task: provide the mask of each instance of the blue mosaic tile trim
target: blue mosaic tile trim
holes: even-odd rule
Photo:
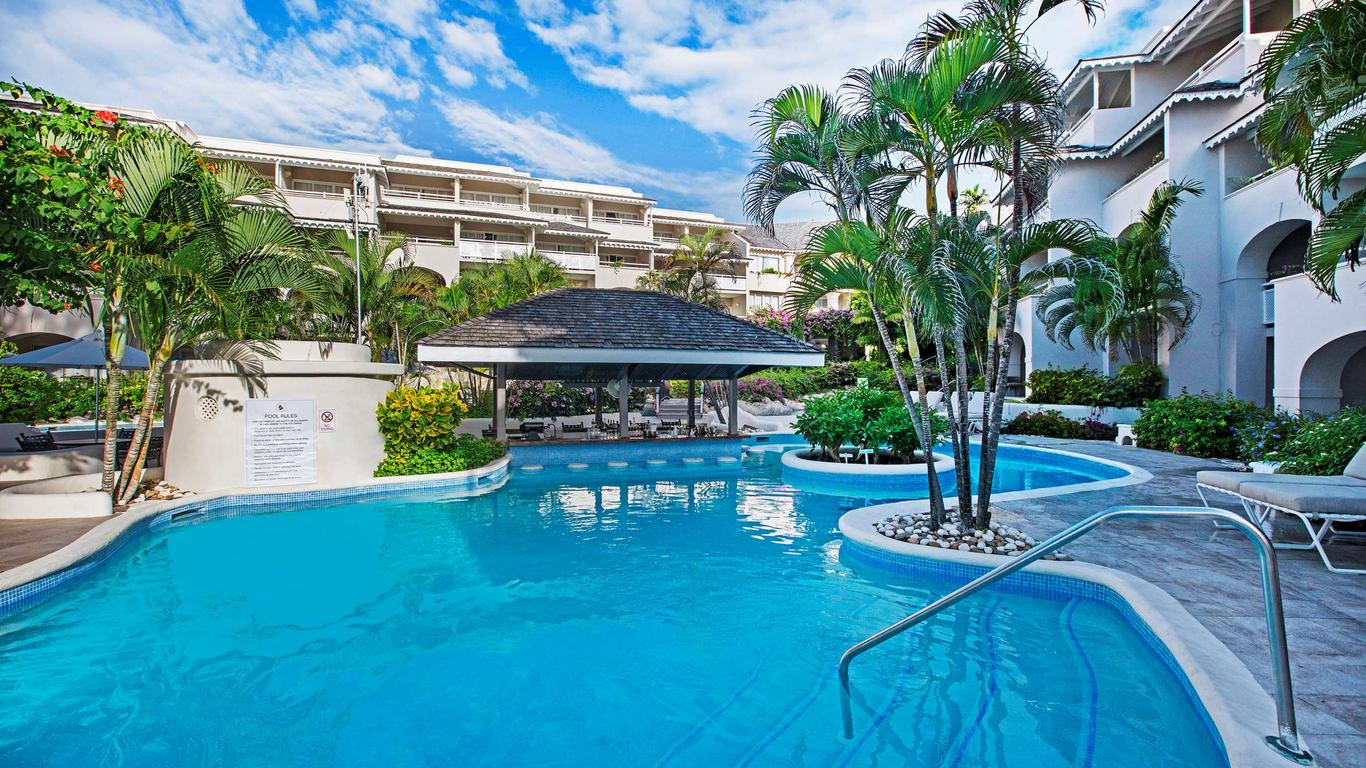
[[[0,620],[8,617],[35,605],[115,556],[126,546],[146,533],[172,525],[183,519],[196,522],[257,513],[286,504],[296,509],[323,506],[344,500],[356,500],[416,491],[481,490],[497,484],[509,474],[505,467],[489,474],[471,478],[437,480],[426,479],[335,489],[226,496],[205,500],[187,496],[182,503],[136,522],[105,547],[62,569],[33,581],[0,592]]]
[[[688,440],[660,439],[644,441],[609,441],[560,445],[552,443],[513,445],[509,447],[512,468],[519,468],[529,464],[552,468],[574,463],[601,465],[609,461],[625,461],[638,464],[650,459],[659,459],[674,462],[687,458],[714,459],[725,456],[740,458],[742,439],[730,439]]]
[[[984,592],[1000,592],[1058,601],[1077,599],[1100,603],[1116,611],[1125,623],[1158,658],[1178,682],[1199,713],[1209,733],[1225,754],[1226,750],[1222,738],[1204,706],[1202,700],[1168,647],[1127,601],[1110,587],[1088,580],[1024,570],[1013,573],[989,586]],[[987,567],[893,552],[842,537],[840,552],[841,559],[855,566],[862,564],[901,576],[947,582],[962,586],[992,569]]]

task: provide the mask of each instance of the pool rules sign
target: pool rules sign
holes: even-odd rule
[[[316,405],[314,400],[247,399],[246,403],[245,482],[247,486],[267,486],[308,484],[314,482],[316,461],[315,416]]]

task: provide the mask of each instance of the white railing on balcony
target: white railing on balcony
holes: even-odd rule
[[[587,225],[588,221],[587,217],[580,215],[539,211],[533,208],[532,212],[543,218],[553,221],[560,221],[573,223],[581,225]]]
[[[528,253],[531,249],[530,245],[525,243],[461,239],[459,246],[459,252],[462,259],[489,261],[499,261],[508,259]]]
[[[636,225],[640,225],[644,224],[644,220],[638,217],[620,216],[615,215],[611,216],[595,214],[593,217],[593,221],[597,222]]]
[[[320,191],[291,188],[285,188],[283,191],[288,194],[321,199],[342,199],[348,196],[346,192],[340,192]]]
[[[460,202],[464,204],[476,206],[502,209],[519,210],[527,210],[525,206],[519,202],[514,203],[510,202],[487,200],[481,200],[473,199],[462,193],[460,197]]]
[[[455,246],[454,239],[444,239],[406,235],[407,242],[417,244],[426,245],[449,246]]]
[[[556,250],[552,249],[536,249],[542,254],[552,261],[570,270],[581,271],[594,271],[597,261],[594,255],[589,253]]]
[[[453,202],[455,198],[454,192],[447,192],[431,189],[407,188],[388,188],[382,191],[385,197],[392,197],[423,200],[435,200],[449,202]]]
[[[1263,289],[1262,296],[1262,309],[1263,323],[1266,325],[1274,325],[1275,321],[1275,288],[1269,286]]]

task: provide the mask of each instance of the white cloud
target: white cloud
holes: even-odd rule
[[[577,76],[586,83],[620,92],[635,108],[679,120],[701,131],[747,142],[750,138],[749,117],[753,108],[788,84],[808,81],[834,88],[851,67],[871,65],[881,58],[900,55],[912,34],[931,12],[945,8],[944,3],[925,0],[869,0],[855,4],[813,0],[740,0],[736,2],[688,2],[684,0],[601,0],[589,11],[569,10],[560,0],[519,0],[519,10],[532,32],[563,56]],[[1067,4],[1053,11],[1034,29],[1033,40],[1059,69],[1066,72],[1077,57],[1097,48],[1134,49],[1144,42],[1160,22],[1171,22],[1191,0],[1162,0],[1156,5],[1138,0],[1113,0],[1107,16],[1094,28],[1087,27],[1080,10]]]
[[[413,36],[422,34],[436,9],[435,0],[361,0],[358,7],[376,21],[387,25],[406,35]]]
[[[307,19],[317,19],[319,15],[319,11],[317,5],[316,0],[285,0],[285,4],[292,17]]]
[[[0,45],[0,71],[79,100],[152,109],[165,116],[186,121],[199,132],[281,142],[378,150],[413,151],[402,139],[382,97],[414,98],[419,87],[378,53],[367,59],[336,59],[307,39],[294,36],[274,41],[229,27],[241,6],[233,6],[218,17],[192,20],[164,6],[134,8],[106,1],[57,0],[13,7],[6,21],[26,32]]]
[[[740,186],[742,171],[674,172],[624,160],[608,148],[561,124],[548,114],[499,113],[475,101],[452,96],[440,107],[453,131],[462,141],[488,158],[513,164],[520,168],[563,179],[620,184],[669,192],[691,205],[704,204],[710,210],[733,216],[738,214],[738,196],[731,193]]]
[[[529,91],[530,85],[527,77],[505,53],[494,25],[485,18],[456,16],[439,24],[433,46],[440,50],[438,64],[450,84],[457,87],[467,87],[474,84],[477,78],[473,69],[477,69],[491,85],[503,89],[509,82]]]

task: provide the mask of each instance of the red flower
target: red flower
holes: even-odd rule
[[[99,262],[92,262],[90,265],[90,269],[95,272],[100,272],[101,268]]]
[[[71,155],[70,151],[55,145],[50,145],[49,149],[56,157],[70,157]]]
[[[107,125],[116,125],[118,122],[118,117],[114,112],[107,110],[100,110],[95,113],[96,118]]]

